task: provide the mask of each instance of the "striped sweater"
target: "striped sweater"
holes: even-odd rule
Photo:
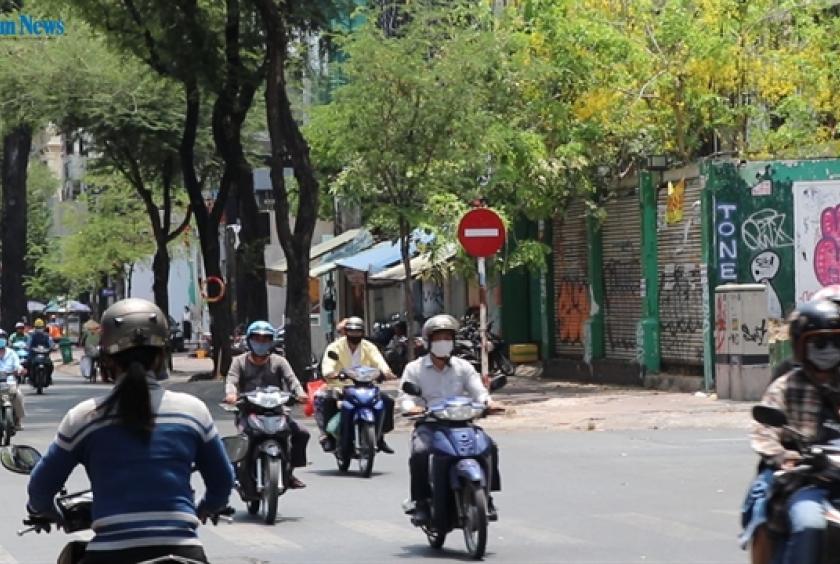
[[[199,505],[215,511],[226,505],[234,480],[233,469],[227,457],[210,413],[201,401],[190,395],[163,390],[158,383],[148,379],[155,419],[155,426],[148,443],[116,422],[113,416],[106,416],[95,410],[105,398],[87,400],[72,408],[61,422],[56,439],[31,474],[28,490],[30,510],[40,513],[52,512],[53,499],[77,464],[82,464],[87,471],[94,497],[92,512],[94,537],[87,550],[120,550],[145,546],[201,545],[195,532],[199,521],[190,480],[193,463],[206,484],[206,495]]]

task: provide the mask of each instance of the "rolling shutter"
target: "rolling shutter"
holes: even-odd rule
[[[587,260],[588,248],[583,203],[575,202],[569,205],[564,216],[555,218],[553,228],[554,278],[556,310],[555,351],[558,356],[565,357],[582,358],[584,353],[583,340],[583,327],[590,314]]]

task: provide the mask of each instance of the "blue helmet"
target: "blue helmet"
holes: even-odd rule
[[[275,329],[269,322],[261,320],[251,322],[246,331],[246,339],[254,335],[262,335],[274,337],[275,333]]]

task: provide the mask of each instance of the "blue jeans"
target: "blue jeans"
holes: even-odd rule
[[[827,493],[824,489],[808,486],[793,493],[787,503],[787,507],[791,530],[790,535],[785,542],[780,543],[773,560],[773,564],[819,564],[822,558],[824,535],[827,524],[824,514],[823,502],[827,499]]]

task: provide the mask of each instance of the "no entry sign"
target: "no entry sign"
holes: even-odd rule
[[[459,222],[458,233],[458,238],[465,251],[470,255],[476,257],[487,257],[493,255],[501,249],[505,241],[505,228],[501,217],[495,212],[488,208],[476,208],[466,213]]]

